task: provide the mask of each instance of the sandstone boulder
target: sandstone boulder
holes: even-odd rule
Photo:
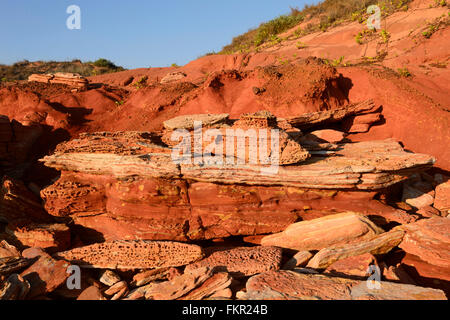
[[[0,284],[0,300],[21,300],[25,299],[30,290],[30,283],[18,274],[11,274],[3,284]]]
[[[332,275],[339,275],[343,277],[353,276],[361,278],[368,278],[369,274],[368,273],[370,266],[376,265],[376,261],[374,256],[370,253],[366,253],[358,256],[354,256],[340,260],[334,263],[327,268],[325,272]]]
[[[107,300],[103,295],[98,287],[93,285],[87,288],[78,296],[77,300],[86,301],[106,300]]]
[[[304,221],[293,224],[281,233],[267,236],[261,240],[261,244],[265,246],[276,246],[300,251],[305,250],[319,250],[333,245],[353,243],[370,238],[384,232],[363,215],[348,212],[348,213],[333,215],[309,221]]]
[[[28,81],[33,83],[33,81],[54,84],[64,84],[76,88],[86,88],[89,83],[87,79],[78,74],[74,73],[63,73],[59,72],[54,74],[33,74],[29,76]]]
[[[169,73],[161,79],[160,83],[163,84],[172,82],[180,80],[186,77],[187,75],[183,72],[177,71],[179,72],[173,72]]]
[[[333,246],[320,250],[308,263],[307,267],[317,269],[325,269],[334,263],[340,260],[369,253],[373,255],[381,255],[387,253],[400,244],[404,236],[404,231],[400,230],[394,230],[389,232],[373,236],[367,239],[355,243],[338,246]]]
[[[406,232],[405,236],[399,247],[411,254],[416,256],[430,264],[446,268],[450,268],[450,219],[446,218],[436,217],[429,219],[421,220],[415,223],[401,226],[400,228],[407,231]]]

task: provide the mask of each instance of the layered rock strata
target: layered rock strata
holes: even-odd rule
[[[29,76],[28,81],[33,82],[33,81],[38,82],[53,84],[65,84],[71,87],[78,88],[87,88],[89,81],[85,78],[78,74],[70,73],[57,73],[53,74],[33,74]]]
[[[403,222],[411,218],[397,210],[387,209],[373,200],[374,193],[358,191],[371,191],[385,188],[404,180],[412,174],[429,168],[436,161],[430,156],[405,152],[399,144],[392,140],[365,142],[339,145],[333,150],[305,152],[298,140],[290,139],[298,153],[286,152],[294,155],[296,164],[275,166],[255,164],[235,164],[212,165],[202,155],[192,155],[192,162],[180,163],[173,161],[172,149],[161,145],[161,137],[154,134],[142,132],[128,132],[83,134],[79,138],[59,145],[53,154],[42,159],[46,166],[62,171],[58,181],[40,192],[47,211],[52,215],[60,217],[72,217],[79,235],[92,241],[125,239],[170,240],[182,241],[220,238],[238,235],[254,235],[280,232],[300,218],[308,220],[336,212],[354,211],[383,216],[388,220]],[[246,115],[237,122],[239,127],[270,127],[275,120],[268,115],[260,113],[259,115]],[[192,129],[192,117],[186,121],[175,121],[167,126],[171,128],[182,127]],[[226,119],[226,115],[215,116],[203,116],[214,125]],[[301,161],[297,155],[311,153],[310,159]]]

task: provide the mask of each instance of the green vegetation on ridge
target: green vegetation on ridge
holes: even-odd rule
[[[357,21],[361,23],[366,23],[369,16],[366,9],[371,5],[379,5],[382,16],[385,17],[397,11],[408,9],[408,4],[412,0],[325,0],[315,5],[307,5],[301,10],[297,8],[291,8],[290,14],[282,15],[270,21],[261,24],[258,28],[252,29],[245,33],[234,38],[231,44],[224,47],[220,53],[224,54],[243,53],[253,51],[265,43],[275,44],[284,41],[278,36],[302,23],[304,24],[304,28],[298,28],[293,35],[294,39],[313,32],[322,31],[346,21]]]
[[[117,66],[112,62],[106,59],[101,58],[93,62],[83,62],[76,59],[69,62],[64,62],[50,61],[46,62],[42,61],[31,62],[27,60],[17,62],[12,65],[0,65],[0,80],[5,81],[25,80],[32,74],[42,74],[62,72],[69,73],[77,73],[85,77],[117,72],[126,70],[123,67]]]

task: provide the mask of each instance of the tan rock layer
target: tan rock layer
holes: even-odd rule
[[[405,232],[401,230],[396,230],[374,236],[370,239],[363,240],[359,242],[340,246],[334,246],[320,250],[310,261],[306,267],[317,269],[325,269],[337,261],[350,257],[361,255],[368,253],[375,255],[386,254],[401,243]]]
[[[90,267],[104,269],[147,269],[183,266],[201,259],[203,256],[202,248],[196,245],[172,242],[150,241],[114,241],[95,244],[58,253],[54,256],[67,260],[84,267]]]
[[[316,219],[309,221],[304,221],[293,224],[284,231],[280,233],[264,237],[260,243],[264,246],[276,246],[300,251],[307,250],[319,250],[333,245],[346,244],[369,239],[376,235],[380,234],[384,232],[366,217],[355,213],[349,212]]]
[[[86,88],[90,82],[85,78],[78,74],[68,73],[57,73],[55,74],[33,74],[29,76],[28,81],[32,82],[33,81],[54,84],[65,84],[72,87],[81,88]]]
[[[300,116],[291,118],[284,120],[295,127],[302,128],[309,128],[314,126],[321,125],[327,123],[338,122],[346,118],[346,117],[363,114],[373,113],[377,111],[381,111],[380,107],[376,106],[373,100],[368,100],[362,102],[351,104],[343,108],[323,111],[311,113],[303,114]]]
[[[354,189],[371,190],[384,188],[404,180],[413,173],[428,168],[434,164],[435,159],[426,155],[405,153],[399,144],[391,140],[372,142],[366,142],[342,145],[341,150],[335,152],[334,157],[315,156],[298,166],[278,167],[276,174],[267,174],[264,170],[271,169],[256,165],[226,165],[214,166],[190,164],[176,165],[168,153],[150,153],[148,147],[142,146],[142,142],[134,150],[132,155],[124,154],[118,149],[116,154],[112,144],[107,153],[97,153],[94,143],[90,152],[84,147],[92,139],[87,137],[87,141],[73,141],[59,146],[55,154],[46,157],[41,160],[47,166],[63,171],[70,171],[112,176],[118,178],[124,178],[133,176],[165,178],[171,179],[179,178],[197,181],[231,184],[262,185],[270,186],[277,185],[325,189]],[[124,139],[124,143],[130,140]]]

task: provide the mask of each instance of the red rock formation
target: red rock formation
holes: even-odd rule
[[[320,210],[322,216],[331,213],[351,210],[381,216],[389,221],[410,221],[411,217],[371,201],[374,194],[356,193],[350,189],[377,190],[394,184],[403,180],[413,173],[429,167],[435,161],[430,156],[405,153],[400,145],[392,141],[383,141],[341,145],[338,151],[315,152],[311,159],[294,166],[280,166],[275,174],[265,174],[265,167],[258,165],[239,165],[208,166],[193,164],[178,164],[172,161],[170,149],[156,144],[158,137],[149,133],[130,132],[126,133],[110,133],[84,134],[78,139],[59,145],[54,155],[46,157],[42,160],[46,165],[62,171],[61,179],[41,192],[47,211],[54,216],[71,216],[79,227],[77,232],[89,241],[131,239],[168,240],[184,241],[188,240],[221,238],[236,235],[253,235],[280,232],[300,217],[307,220],[318,217],[307,210]],[[246,124],[251,127],[254,121],[267,123],[270,119],[266,117],[259,118],[243,116],[238,125]],[[183,125],[189,127],[192,123],[192,118]],[[340,192],[319,189],[347,190]]]
[[[32,82],[33,81],[46,83],[53,84],[63,84],[67,85],[71,87],[80,88],[86,88],[90,82],[85,78],[78,74],[68,73],[56,73],[54,74],[33,74],[29,76],[28,81]]]

